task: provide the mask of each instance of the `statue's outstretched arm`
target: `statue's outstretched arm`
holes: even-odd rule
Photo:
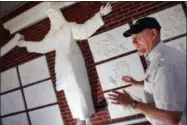
[[[55,40],[55,33],[58,32],[58,31],[61,27],[62,26],[62,22],[66,20],[64,19],[63,21],[63,16],[60,12],[60,9],[59,11],[52,8],[49,8],[46,12],[47,15],[50,21],[50,29],[46,35],[45,36],[43,40],[35,42],[34,41],[30,41],[20,40],[18,46],[21,47],[26,47],[29,53],[30,52],[34,52],[43,54],[48,52],[53,51],[55,50],[57,45],[55,44],[57,44]]]
[[[100,27],[104,25],[104,23],[102,17],[103,16],[107,15],[108,14],[112,11],[112,8],[110,4],[105,5],[107,6],[103,6],[101,7],[99,12],[95,14],[95,16],[88,20],[83,24],[79,24],[73,23],[72,26],[72,30],[73,38],[77,40],[82,40],[87,39],[97,31]]]
[[[17,46],[19,40],[23,39],[23,36],[21,34],[17,33],[10,41],[7,41],[9,42],[5,44],[1,49],[1,56],[3,56],[16,46]]]
[[[55,42],[49,39],[47,40],[48,39],[44,39],[44,40],[36,42],[30,41],[20,40],[18,45],[16,46],[22,47],[26,47],[26,48],[28,52],[32,52],[44,54],[51,51],[54,51],[56,48]]]

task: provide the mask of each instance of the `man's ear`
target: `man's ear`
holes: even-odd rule
[[[159,31],[158,30],[154,28],[155,29],[150,30],[152,31],[153,39],[156,39],[159,34]]]

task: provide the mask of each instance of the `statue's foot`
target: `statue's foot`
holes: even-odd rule
[[[76,125],[81,125],[84,121],[79,119],[76,120]]]

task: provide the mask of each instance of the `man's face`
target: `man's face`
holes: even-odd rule
[[[133,44],[136,48],[138,52],[139,55],[144,56],[142,55],[147,54],[151,51],[155,44],[156,35],[159,35],[154,33],[156,32],[154,30],[156,29],[146,29],[141,32],[136,34],[132,34]]]

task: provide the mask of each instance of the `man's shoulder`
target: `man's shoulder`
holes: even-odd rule
[[[182,64],[186,63],[186,55],[183,53],[182,53],[179,51],[166,45],[163,45],[161,49],[159,50],[155,56],[153,61],[153,65],[151,65],[155,68],[153,69],[157,69],[159,67],[163,67],[167,68],[176,67],[178,65],[184,65]]]
[[[186,59],[186,55],[178,50],[174,48],[170,47],[166,45],[163,45],[161,50],[160,53],[160,61],[164,59],[166,63],[167,62],[172,64],[174,62],[180,62],[185,60]]]

